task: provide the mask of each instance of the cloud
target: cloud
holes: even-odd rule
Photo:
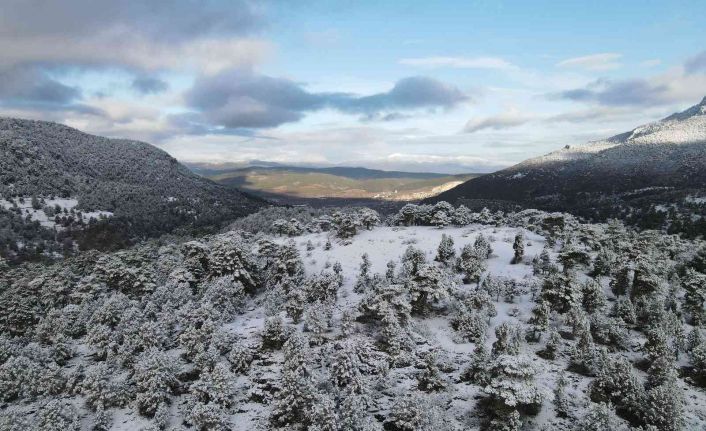
[[[134,90],[141,94],[145,95],[152,94],[157,94],[165,92],[168,88],[168,84],[164,81],[158,78],[147,76],[141,75],[143,76],[138,76],[133,79],[131,86]]]
[[[206,1],[197,4],[189,0],[168,1],[164,0],[149,1],[129,0],[115,2],[88,0],[70,0],[59,2],[48,2],[40,0],[4,0],[0,5],[0,67],[28,64],[40,64],[44,67],[114,67],[144,70],[155,70],[167,68],[191,68],[210,73],[232,67],[240,67],[253,64],[269,51],[269,44],[250,37],[264,25],[264,17],[259,7],[248,0],[236,0],[228,2]]]
[[[556,64],[557,67],[568,68],[578,68],[591,71],[605,71],[619,68],[621,65],[617,60],[621,59],[623,54],[613,53],[600,53],[591,55],[584,56],[566,59]]]
[[[515,108],[508,111],[497,115],[484,118],[471,119],[465,124],[463,131],[466,133],[474,133],[486,129],[500,130],[520,126],[536,119],[537,119],[537,116],[521,112]]]
[[[469,100],[469,97],[456,87],[427,77],[417,76],[400,79],[390,91],[373,95],[360,97],[348,95],[334,95],[330,101],[332,106],[343,111],[358,112],[368,114],[390,109],[445,108],[451,108],[462,102]]]
[[[26,39],[0,38],[0,67],[22,64],[38,64],[48,69],[57,68],[98,68],[113,67],[139,71],[155,71],[168,69],[189,70],[212,74],[229,68],[238,67],[247,68],[262,61],[272,51],[269,43],[253,39],[241,38],[187,40],[176,43],[148,39],[142,35],[121,30],[113,33],[102,33],[83,39],[70,39],[60,36],[55,37],[45,36]]]
[[[706,74],[696,73],[686,73],[685,68],[677,67],[662,74],[647,78],[641,78],[621,80],[612,80],[602,79],[595,81],[584,87],[549,94],[548,98],[556,100],[567,100],[597,104],[607,106],[638,106],[645,107],[683,103],[695,103],[706,91]]]
[[[283,78],[277,78],[240,70],[230,70],[211,76],[201,76],[185,95],[186,104],[199,114],[200,120],[192,120],[217,132],[219,128],[231,129],[246,128],[268,128],[302,119],[306,113],[328,108],[344,112],[364,115],[369,120],[381,115],[393,120],[398,110],[433,109],[438,108],[449,109],[470,98],[457,88],[426,77],[410,77],[398,81],[390,91],[366,96],[359,96],[347,93],[315,93],[307,91],[302,84]]]
[[[685,64],[685,68],[686,72],[691,74],[699,72],[706,72],[706,50],[687,60]]]
[[[151,39],[176,41],[201,37],[217,37],[246,34],[258,29],[264,24],[262,11],[253,2],[242,0],[232,0],[225,2],[207,0],[196,4],[190,0],[156,0],[147,2],[140,0],[105,1],[87,0],[66,0],[59,2],[49,2],[42,0],[4,0],[0,5],[0,37],[9,37],[20,39],[42,36],[57,37],[84,37],[120,28],[146,35]]]
[[[80,93],[79,89],[65,85],[55,80],[38,68],[29,66],[23,67],[17,66],[0,71],[0,99],[6,103],[49,104],[54,104],[61,105],[71,103],[80,97]]]
[[[432,68],[444,68],[442,67],[465,69],[516,69],[515,65],[501,58],[493,57],[448,57],[439,56],[435,57],[407,58],[399,60],[399,64]]]

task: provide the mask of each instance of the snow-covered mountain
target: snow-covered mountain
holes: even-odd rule
[[[121,232],[121,237],[139,237],[150,236],[183,228],[199,230],[249,213],[261,207],[262,201],[194,174],[167,153],[147,143],[120,139],[111,139],[87,134],[66,126],[54,123],[0,117],[0,202],[34,201],[35,210],[42,211],[42,203],[57,198],[78,202],[71,207],[83,214],[99,211],[112,214],[111,221]],[[17,241],[0,234],[0,244],[12,248]],[[3,207],[2,221],[11,216],[7,211],[17,209],[16,203],[13,208]],[[19,223],[15,220],[0,225],[9,226],[10,232]],[[53,205],[44,212],[54,217]],[[23,212],[23,229],[29,229]],[[28,243],[26,236],[21,242]]]
[[[699,193],[706,185],[706,97],[699,104],[661,120],[603,140],[575,146],[570,146],[537,158],[530,159],[496,173],[473,179],[432,199],[451,201],[480,199],[509,201],[527,206],[567,210],[597,208],[596,202],[617,199],[623,201],[625,197],[648,190],[657,190],[684,193]]]

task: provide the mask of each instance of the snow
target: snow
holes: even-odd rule
[[[37,221],[43,226],[51,229],[53,228],[62,229],[62,227],[56,225],[53,217],[49,218],[42,208],[38,209],[34,209],[31,202],[32,198],[29,196],[21,198],[18,197],[6,199],[0,198],[0,206],[6,209],[10,209],[15,206],[19,208],[24,217],[28,216],[33,220]],[[54,199],[45,198],[43,206],[53,208],[57,206],[63,210],[81,212],[83,221],[87,222],[92,218],[98,219],[102,217],[110,217],[114,214],[109,211],[88,211],[84,212],[76,209],[79,200],[71,198],[52,198]]]

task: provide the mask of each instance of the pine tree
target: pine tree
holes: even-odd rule
[[[532,315],[528,322],[531,326],[527,332],[526,339],[529,341],[537,342],[541,339],[541,335],[547,328],[551,311],[547,303],[543,301],[539,301],[536,306],[532,310]]]
[[[582,302],[584,310],[588,313],[593,313],[602,309],[607,304],[607,300],[600,283],[594,279],[589,279],[582,285]]]
[[[437,249],[437,255],[434,261],[437,261],[446,264],[450,263],[455,258],[455,254],[454,243],[453,239],[445,234],[442,234],[441,241]]]
[[[576,429],[578,431],[596,431],[617,430],[621,429],[619,420],[614,411],[611,403],[599,402],[601,403],[592,403],[587,413],[579,422]]]
[[[226,364],[220,362],[215,365],[212,370],[202,370],[198,380],[191,384],[190,390],[191,394],[200,402],[206,404],[216,404],[224,408],[232,406],[232,399],[235,393],[233,383],[235,379]]]
[[[706,314],[705,308],[706,298],[706,275],[689,268],[682,280],[682,287],[685,291],[684,300],[684,309],[688,312],[691,317],[691,321],[693,325],[697,326],[705,322]]]
[[[440,229],[447,226],[452,223],[452,219],[444,212],[439,211],[434,214],[434,215],[430,221],[431,224],[438,227]]]
[[[362,261],[360,265],[360,271],[353,290],[357,293],[363,293],[370,287],[371,279],[369,272],[370,272],[371,264],[368,254],[365,252],[362,256]]]
[[[492,346],[492,354],[494,358],[501,355],[518,355],[519,353],[521,342],[521,331],[519,326],[513,325],[507,322],[504,322],[495,328],[496,340]]]
[[[63,400],[53,399],[42,404],[39,408],[37,418],[36,429],[43,431],[59,430],[64,431],[79,431],[81,428],[81,423],[79,415],[75,407],[67,401]]]
[[[387,262],[386,268],[385,279],[389,282],[394,282],[395,278],[396,265],[394,261],[393,262],[392,260]]]
[[[447,385],[447,383],[441,373],[436,362],[436,356],[432,353],[427,353],[423,359],[423,371],[417,376],[418,384],[418,389],[425,392],[432,392],[444,390]]]
[[[642,410],[644,421],[648,426],[652,426],[661,431],[676,431],[682,429],[684,420],[683,413],[683,404],[684,404],[682,392],[675,379],[671,380],[648,390]]]
[[[639,419],[645,400],[645,392],[643,386],[636,375],[632,370],[632,365],[625,358],[619,357],[609,361],[601,367],[597,369],[597,378],[590,384],[589,391],[591,400],[595,402],[611,402],[627,416]]]
[[[631,291],[632,285],[632,273],[631,269],[627,266],[623,266],[616,272],[613,278],[610,283],[610,288],[614,295],[618,297],[626,295]]]
[[[477,343],[474,349],[473,355],[470,359],[468,367],[463,372],[462,377],[467,380],[478,385],[483,386],[487,385],[490,380],[490,362],[491,360],[490,355],[487,350],[484,343]]]
[[[424,264],[419,267],[415,274],[411,275],[405,284],[406,289],[410,292],[411,304],[413,313],[420,314],[425,314],[431,306],[443,300],[448,297],[450,290],[454,287],[454,283],[447,275],[447,274],[434,265]]]
[[[490,371],[490,382],[483,390],[496,402],[496,408],[505,411],[514,410],[521,407],[531,410],[537,410],[542,403],[543,393],[535,384],[534,379],[537,372],[530,358],[522,355],[518,356],[513,355],[501,354],[492,361]]]
[[[294,333],[284,345],[284,363],[281,374],[280,389],[276,396],[271,414],[273,424],[278,425],[305,424],[309,414],[315,391],[309,366],[309,353],[306,339],[300,333]]]
[[[307,428],[310,431],[339,431],[338,419],[336,413],[335,401],[328,395],[319,393],[315,396],[312,405],[309,419],[312,425]]]
[[[479,233],[474,242],[474,248],[478,249],[478,254],[489,260],[493,252],[492,248],[490,243],[482,233]]]
[[[614,304],[612,314],[620,319],[624,322],[628,324],[632,324],[636,323],[637,318],[635,308],[632,302],[628,296],[620,296]]]
[[[155,349],[151,349],[141,354],[138,358],[135,365],[133,378],[135,382],[137,394],[136,400],[138,408],[145,415],[152,416],[161,404],[167,401],[171,391],[175,388],[178,383],[176,375],[178,368],[178,363],[165,353]]]
[[[471,282],[479,282],[482,274],[487,268],[486,260],[478,253],[477,249],[470,244],[466,244],[463,248],[456,264],[457,269],[463,273],[464,277],[464,281]]]
[[[365,383],[361,371],[361,367],[360,358],[352,341],[344,341],[335,343],[330,368],[333,384],[340,389],[345,389],[348,394],[352,393],[359,394],[365,393]]]
[[[570,406],[569,401],[565,392],[568,382],[565,375],[563,371],[561,371],[555,384],[554,391],[554,404],[556,413],[558,417],[567,417],[569,413]]]
[[[410,276],[415,275],[418,271],[420,267],[426,263],[425,253],[421,250],[410,245],[407,248],[401,259],[402,265],[402,271],[405,276]]]
[[[240,342],[236,342],[232,347],[227,357],[228,360],[231,365],[231,369],[236,373],[244,373],[248,370],[253,359],[253,355],[249,347]]]
[[[513,245],[514,255],[511,263],[514,264],[520,263],[523,259],[525,246],[524,241],[524,235],[521,231],[516,234]]]

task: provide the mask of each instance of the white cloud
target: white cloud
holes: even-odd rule
[[[433,68],[441,68],[478,69],[516,69],[515,65],[501,58],[495,57],[452,57],[436,56],[434,57],[406,58],[399,60],[399,64],[414,66]]]
[[[590,55],[566,59],[556,64],[556,66],[564,68],[578,68],[590,71],[603,71],[617,69],[622,65],[617,61],[622,58],[622,54],[616,53],[600,53]]]
[[[482,118],[475,118],[468,121],[464,127],[463,131],[467,133],[474,133],[481,130],[487,129],[500,130],[519,126],[534,120],[537,119],[537,115],[525,112],[522,111],[516,108],[512,108],[507,111],[496,115]]]
[[[234,67],[250,67],[263,61],[273,49],[269,43],[258,39],[242,38],[230,38],[224,39],[204,38],[188,40],[177,43],[168,43],[146,38],[137,34],[111,31],[84,38],[61,38],[46,36],[31,37],[18,40],[7,38],[0,38],[0,66],[10,66],[15,64],[30,63],[55,64],[82,66],[116,66],[151,71],[166,69],[175,70],[190,70],[211,74]]]

